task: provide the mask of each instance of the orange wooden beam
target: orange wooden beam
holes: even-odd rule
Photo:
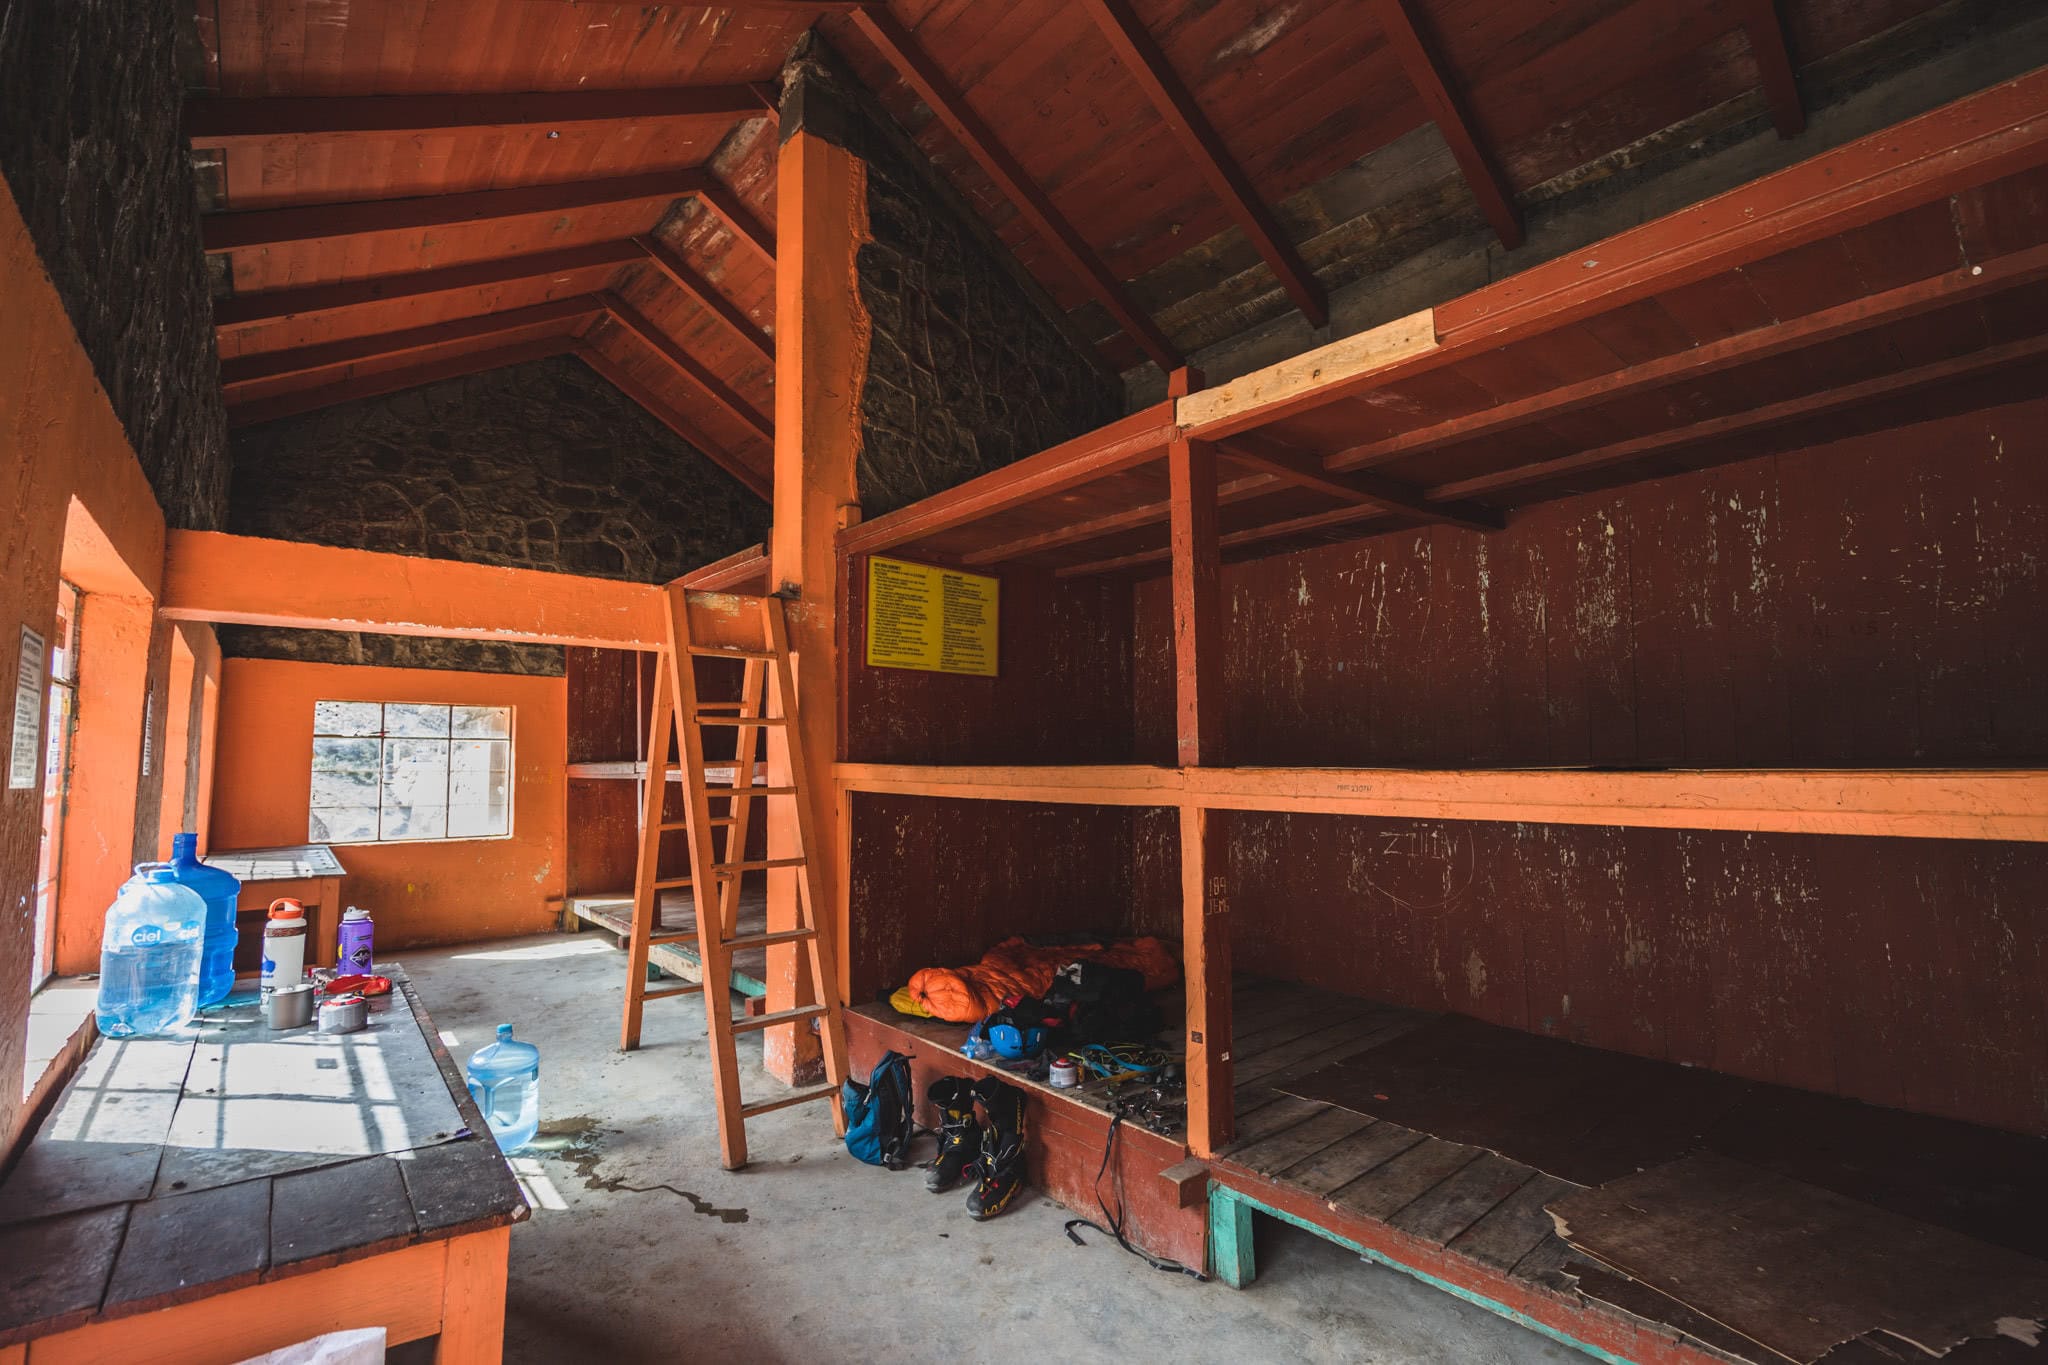
[[[690,168],[617,177],[506,189],[392,199],[304,205],[206,215],[201,220],[203,247],[209,253],[405,230],[446,227],[533,215],[562,213],[599,206],[674,199],[714,193],[718,186],[706,170]]]
[[[640,650],[658,649],[665,638],[660,589],[652,585],[218,533],[180,530],[169,533],[159,616],[174,620]]]
[[[728,187],[707,176],[706,181],[695,193],[700,202],[724,221],[733,232],[771,265],[776,261],[775,233],[760,222]]]
[[[695,591],[726,592],[759,592],[765,589],[768,576],[768,557],[766,544],[758,544],[702,566],[683,575],[678,581],[687,589]]]
[[[1378,475],[1332,473],[1320,457],[1285,446],[1259,433],[1245,433],[1220,443],[1221,451],[1234,462],[1269,473],[1285,481],[1354,504],[1362,504],[1428,521],[1485,531],[1502,529],[1506,517],[1497,509],[1470,502],[1432,500],[1414,486]]]
[[[741,310],[669,246],[650,236],[634,238],[634,243],[644,254],[647,261],[674,285],[719,319],[763,359],[772,362],[774,358],[774,342]]]
[[[216,332],[226,334],[298,317],[535,280],[569,283],[577,275],[634,264],[647,255],[635,240],[617,240],[468,264],[341,282],[260,291],[219,299],[213,307]]]
[[[643,123],[670,119],[758,117],[764,112],[759,94],[749,85],[733,84],[660,89],[322,97],[193,98],[184,105],[184,132],[193,147],[216,147],[272,138],[365,135],[432,135],[550,129],[619,122]]]
[[[1470,112],[1446,73],[1446,66],[1406,0],[1373,0],[1373,11],[1415,91],[1444,138],[1484,214],[1504,246],[1513,249],[1525,240],[1522,220],[1506,178],[1478,142]]]
[[[855,9],[853,22],[1013,204],[1068,268],[1086,284],[1119,325],[1162,370],[1171,371],[1181,366],[1182,356],[1155,321],[1135,303],[1122,283],[1044,194],[942,71],[919,46],[909,31],[884,7]]]
[[[367,397],[372,397],[564,353],[574,348],[575,338],[565,334],[439,358],[426,357],[414,363],[231,405],[228,411],[230,427],[246,427]]]
[[[1126,72],[1136,81],[1170,130],[1311,325],[1320,328],[1328,323],[1327,293],[1293,245],[1151,35],[1124,0],[1082,0]]]
[[[1208,443],[1177,438],[1169,445],[1168,464],[1170,493],[1172,584],[1178,756],[1182,767],[1215,766],[1224,762],[1221,595],[1218,550],[1216,447]]]
[[[592,342],[577,342],[574,351],[589,367],[764,501],[770,501],[772,496],[769,480],[756,468],[732,453],[679,413],[653,390],[638,380]]]
[[[1806,125],[1806,116],[1785,31],[1773,0],[1749,0],[1743,26],[1759,68],[1761,85],[1779,137],[1788,139],[1803,131]]]
[[[537,304],[422,326],[294,348],[256,352],[220,362],[221,383],[232,401],[235,389],[273,379],[314,374],[364,361],[430,350],[458,342],[575,322],[605,310],[605,301],[589,293]]]
[[[662,361],[730,415],[751,429],[764,440],[772,442],[774,433],[773,423],[756,410],[741,396],[624,299],[608,291],[602,298],[604,309],[618,326],[660,357]]]

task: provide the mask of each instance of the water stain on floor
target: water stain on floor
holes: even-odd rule
[[[599,1176],[596,1169],[603,1156],[602,1139],[611,1132],[599,1120],[582,1115],[544,1122],[527,1150],[540,1156],[567,1162],[583,1181],[583,1188],[594,1191],[646,1193],[666,1192],[686,1200],[697,1214],[716,1218],[727,1225],[748,1223],[749,1211],[744,1208],[720,1208],[697,1194],[665,1183],[642,1187],[629,1184],[615,1177]]]

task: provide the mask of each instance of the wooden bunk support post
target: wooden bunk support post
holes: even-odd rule
[[[858,519],[856,460],[860,440],[859,399],[866,368],[867,321],[856,284],[856,253],[867,236],[865,164],[806,124],[804,98],[820,98],[801,81],[782,116],[778,169],[775,445],[769,591],[783,597],[797,690],[802,697],[800,743],[788,746],[811,766],[805,785],[818,805],[809,815],[812,830],[835,830],[833,764],[840,755],[837,531]],[[842,946],[831,981],[813,984],[807,959],[789,945],[767,950],[768,1010],[774,1014],[813,1000],[816,988],[842,994],[846,969]],[[817,1067],[818,1039],[807,1031],[778,1028],[766,1036],[765,1061],[770,1072],[791,1084]],[[793,928],[798,921],[794,875],[770,873],[768,904],[769,931]],[[846,869],[822,855],[814,861],[820,914],[839,912],[837,886]],[[802,840],[790,817],[771,816],[768,832],[770,859],[785,856]],[[784,748],[770,745],[770,781],[781,785],[791,776],[777,770]],[[850,938],[841,924],[828,941],[843,946]]]
[[[1221,606],[1216,449],[1209,443],[1176,438],[1168,448],[1178,763],[1184,767],[1219,766],[1225,762],[1221,686]],[[1186,978],[1186,1064],[1189,1147],[1198,1156],[1207,1158],[1230,1143],[1234,1124],[1231,1075],[1230,941],[1221,818],[1190,801],[1180,807],[1184,971]]]

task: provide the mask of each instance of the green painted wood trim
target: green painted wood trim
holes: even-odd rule
[[[1212,1181],[1209,1185],[1208,1248],[1211,1275],[1232,1288],[1242,1289],[1249,1285],[1256,1276],[1253,1239],[1252,1205],[1224,1186]]]
[[[1252,1278],[1250,1213],[1254,1210],[1285,1221],[1356,1253],[1362,1258],[1407,1275],[1523,1327],[1611,1365],[1631,1365],[1628,1359],[1586,1342],[1500,1302],[1416,1268],[1313,1223],[1266,1204],[1244,1193],[1214,1181],[1210,1185],[1211,1259],[1217,1256],[1219,1226],[1230,1225],[1225,1237],[1235,1254],[1242,1255],[1243,1283],[1229,1277],[1226,1261],[1214,1259],[1215,1275],[1225,1283],[1240,1288]]]

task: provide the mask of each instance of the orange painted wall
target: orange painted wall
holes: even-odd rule
[[[230,658],[222,661],[209,846],[218,850],[306,843],[314,702],[321,700],[441,702],[514,707],[513,833],[509,838],[334,846],[346,872],[344,899],[372,911],[380,949],[544,932],[555,928],[565,887],[566,689],[564,679]]]
[[[164,521],[133,451],[34,249],[10,191],[0,181],[0,293],[7,324],[0,328],[0,606],[0,664],[11,679],[24,626],[50,637],[60,569],[88,592],[127,606],[102,613],[101,625],[156,595],[162,573]],[[32,918],[42,795],[39,763],[36,785],[26,790],[0,789],[0,1160],[19,1137]],[[73,793],[66,829],[89,838],[99,855],[66,867],[64,893],[76,916],[60,906],[60,925],[70,942],[97,942],[101,914],[138,854],[136,844],[141,755],[137,742],[105,754],[103,780]],[[82,667],[79,727],[140,714],[150,689],[147,616],[142,630],[121,632],[130,653],[111,652]],[[10,727],[0,727],[0,749],[12,748]]]

